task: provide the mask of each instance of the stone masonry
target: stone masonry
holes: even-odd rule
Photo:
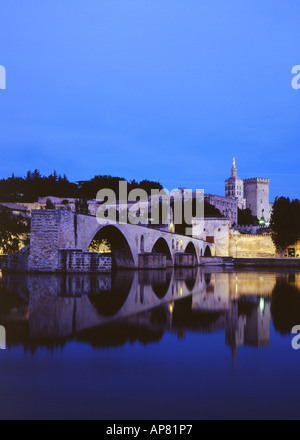
[[[30,255],[28,259],[28,270],[36,272],[68,272],[72,273],[77,272],[81,273],[104,272],[111,272],[111,256],[88,252],[81,249],[76,249],[77,245],[77,216],[70,212],[65,210],[36,210],[32,212]]]

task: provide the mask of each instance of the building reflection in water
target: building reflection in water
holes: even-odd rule
[[[165,332],[172,332],[182,339],[187,331],[210,333],[224,330],[226,343],[231,349],[235,360],[240,346],[244,345],[258,347],[270,346],[270,322],[273,314],[275,329],[288,331],[293,319],[287,324],[285,309],[287,301],[293,301],[293,312],[299,315],[300,303],[300,275],[296,273],[283,273],[263,271],[227,271],[215,269],[188,269],[173,271],[118,272],[112,275],[3,275],[0,279],[0,324],[6,326],[8,345],[21,344],[33,351],[40,345],[51,347],[58,345],[62,346],[70,339],[87,342],[96,347],[111,347],[134,341],[145,343],[159,340]]]

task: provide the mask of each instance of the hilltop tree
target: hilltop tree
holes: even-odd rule
[[[247,209],[240,210],[242,209],[238,209],[238,224],[242,226],[255,225],[259,224],[258,223],[258,219],[252,213],[251,209],[247,208]]]
[[[281,197],[277,198],[274,204],[270,223],[272,231],[272,238],[276,248],[280,250],[283,256],[285,251],[287,247],[296,243],[300,238],[300,200],[292,200],[292,202],[289,198]]]
[[[224,217],[220,210],[213,205],[206,201],[204,201],[204,208],[205,218],[213,217],[220,218]]]
[[[290,284],[285,281],[281,281],[276,284],[272,294],[271,311],[273,321],[275,329],[283,335],[290,335],[293,327],[297,324],[299,319],[300,313],[300,292],[298,288],[294,285]]]
[[[190,228],[192,224],[192,219],[195,218],[197,213],[196,204],[197,203],[195,198],[193,198],[192,205],[192,218],[187,219],[186,216],[183,216],[183,220],[182,224],[175,224],[175,231],[176,233],[181,235],[185,235],[186,233],[187,228]],[[224,217],[221,212],[217,208],[206,201],[204,201],[204,217],[207,218],[212,218],[210,217],[219,218],[224,218]],[[174,213],[175,208],[174,205],[174,200],[171,204],[171,207]],[[162,213],[162,208],[160,208],[160,213]]]
[[[22,217],[13,215],[9,210],[4,209],[0,211],[0,251],[5,254],[18,251],[22,247],[28,244],[29,240],[29,233],[30,229],[29,220]]]
[[[151,195],[151,191],[155,189],[156,190],[162,190],[163,188],[163,187],[160,183],[156,181],[143,180],[136,186],[146,191],[149,196]],[[132,189],[134,189],[130,187],[130,191]]]
[[[50,210],[55,209],[55,205],[54,204],[51,200],[51,199],[48,198],[46,202],[46,209]]]
[[[119,199],[119,185],[120,181],[126,182],[126,179],[119,177],[113,177],[109,175],[105,175],[103,176],[99,175],[88,181],[81,181],[77,182],[80,193],[80,197],[90,200],[96,198],[97,193],[102,189],[112,189]],[[149,196],[151,194],[151,190],[156,189],[160,190],[164,187],[158,182],[144,180],[139,183],[135,180],[131,180],[133,181],[127,182],[128,194],[131,190],[139,188],[144,189]]]

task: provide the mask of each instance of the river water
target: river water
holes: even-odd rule
[[[300,418],[298,406],[300,391],[299,375],[300,363],[300,352],[292,348],[292,328],[300,323],[300,272],[291,271],[247,270],[238,271],[215,268],[145,272],[119,272],[113,275],[24,275],[0,274],[0,325],[6,329],[6,349],[0,351],[0,419],[89,419],[118,420],[135,419],[168,420],[290,418]]]

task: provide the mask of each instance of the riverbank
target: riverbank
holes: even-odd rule
[[[234,266],[248,266],[269,267],[295,267],[300,268],[300,258],[238,258],[234,259]]]
[[[206,266],[221,266],[244,267],[269,267],[267,268],[287,267],[300,268],[300,258],[243,258],[221,257],[217,257],[213,258],[201,258],[201,265]]]

